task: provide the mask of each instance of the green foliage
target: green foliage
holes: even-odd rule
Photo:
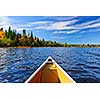
[[[5,46],[6,47],[12,46],[10,47],[17,46],[23,46],[38,47],[46,47],[44,46],[49,47],[59,47],[59,46],[63,47],[65,45],[63,44],[57,43],[56,41],[52,42],[54,41],[45,41],[43,38],[42,40],[35,36],[34,38],[33,35],[32,31],[30,31],[32,32],[27,35],[26,34],[26,30],[23,30],[22,34],[17,33],[16,30],[12,30],[10,26],[7,31],[6,29],[5,32],[5,38],[2,40],[0,40],[0,46],[3,47]]]
[[[0,40],[0,47],[2,47],[3,45],[3,47],[16,46],[16,41],[14,40],[9,39],[5,38],[2,40]]]

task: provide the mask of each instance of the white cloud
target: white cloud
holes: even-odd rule
[[[54,36],[51,38],[56,39],[65,39],[67,37],[63,36],[62,37],[60,36]]]
[[[52,33],[67,33],[67,31],[55,31]]]
[[[100,32],[100,28],[98,29],[91,29],[84,31],[86,30],[81,31],[81,33],[92,32]]]
[[[100,23],[100,18],[98,19],[87,22],[80,24],[81,27],[91,25],[96,23]]]
[[[87,22],[83,22],[85,23],[78,24],[73,27],[76,29],[83,29],[88,28],[99,27],[100,25],[100,18],[98,19]]]
[[[11,25],[9,18],[6,16],[0,16],[0,27],[2,27],[6,29]]]
[[[94,20],[80,24],[67,26],[66,25],[67,21],[66,23],[60,23],[59,25],[58,21],[56,27],[58,25],[59,26],[58,29],[61,29],[52,33],[61,33],[72,34],[80,31],[83,33],[87,32],[87,31],[91,32],[95,32],[100,31],[100,29],[96,30],[98,29],[87,30],[85,31],[82,29],[91,28],[100,27],[100,19],[95,19],[97,20]],[[67,29],[73,29],[70,31],[66,30],[68,31],[60,31],[62,28],[62,30]],[[70,23],[69,22],[69,24],[70,24]],[[83,30],[84,31],[82,31],[82,30]]]
[[[64,16],[55,16],[57,17],[53,17],[57,20],[61,21],[65,20],[63,21],[67,20],[71,20],[76,18],[78,16],[66,16],[68,17]]]
[[[51,30],[62,30],[73,29],[73,31],[69,31],[68,33],[74,33],[74,31],[77,32],[80,30],[88,28],[99,27],[100,25],[100,19],[95,20],[83,23],[79,24],[77,24],[75,25],[74,23],[78,22],[80,20],[77,20],[73,19],[75,20],[63,21],[55,22],[51,23],[47,22],[38,26],[34,27],[34,29],[38,29]],[[39,22],[36,22],[37,25]],[[42,22],[41,22],[39,23],[44,23]],[[64,32],[63,32],[61,33],[66,33]],[[72,25],[73,23],[74,25]]]
[[[73,30],[71,31],[67,31],[67,34],[70,34],[75,33],[81,31],[79,30]]]
[[[70,20],[72,21],[68,21],[58,22],[54,22],[56,23],[52,24],[52,28],[60,30],[66,29],[68,24],[69,25],[70,25],[78,21],[76,20]]]
[[[0,25],[5,25],[9,24],[9,18],[4,16],[0,16]]]
[[[71,34],[75,33],[79,31],[82,31],[83,29],[90,28],[99,27],[100,25],[100,19],[96,19],[98,20],[94,20],[80,24],[76,24],[76,26],[74,23],[75,23],[79,20],[75,20],[63,21],[51,23],[45,25],[41,25],[34,28],[37,29],[51,30],[58,30],[52,33],[62,33]],[[60,31],[63,30],[69,30],[67,29],[72,29],[72,31]],[[73,24],[74,24],[75,25],[71,25]]]
[[[96,23],[96,24],[89,25],[84,28],[89,28],[100,27],[100,23]]]
[[[75,33],[81,30],[70,30],[68,31],[55,31],[52,33],[61,33],[70,34]]]
[[[38,29],[51,30],[59,30],[70,29],[72,27],[68,26],[78,21],[76,20],[72,20],[70,21],[63,21],[51,23],[47,25],[42,26],[44,25],[41,26],[38,26],[34,29]]]
[[[30,27],[43,25],[51,23],[51,21],[39,21],[35,22],[28,22],[25,24],[21,24],[18,26],[23,27]]]
[[[31,22],[31,24],[47,24],[53,22],[51,21],[39,21],[35,22]]]
[[[38,30],[42,30],[40,29],[47,30],[57,30],[52,33],[59,33],[72,34],[77,32],[80,31],[84,33],[85,32],[84,29],[89,28],[91,28],[100,27],[100,18],[95,20],[90,21],[81,23],[82,24],[77,24],[75,23],[80,21],[80,19],[74,19],[78,16],[61,17],[63,16],[58,17],[60,16],[56,17],[58,16],[55,17],[53,17],[59,21],[56,21],[56,22],[52,20],[42,21],[28,22],[20,24],[19,23],[15,24],[13,24],[11,23],[11,19],[8,17],[4,16],[0,16],[0,27],[4,27],[2,28],[6,29],[10,26],[14,28],[15,29],[17,29],[17,31],[22,31],[23,29],[30,30],[36,30],[34,29]],[[91,31],[96,31],[96,29],[92,29]]]
[[[18,25],[20,24],[16,25],[15,26],[23,28],[27,28],[32,27],[34,29],[38,29],[51,30],[63,30],[67,28],[67,29],[71,29],[69,28],[71,27],[66,25],[70,25],[78,21],[76,20],[70,20],[72,19],[76,17],[77,16],[73,16],[71,18],[70,16],[66,18],[63,19],[69,20],[67,21],[60,21],[62,19],[64,18],[62,16],[58,17],[53,17],[60,20],[59,21],[57,22],[51,21],[53,20],[49,21],[51,20],[47,21],[43,21],[29,22],[25,23],[27,24],[23,23],[25,24],[22,24]]]

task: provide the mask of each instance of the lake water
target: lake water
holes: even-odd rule
[[[21,82],[25,82],[25,81],[40,65],[45,61],[48,56],[52,56],[55,61],[77,82],[82,83],[86,82],[84,83],[90,82],[94,83],[100,82],[100,48],[71,48],[55,47],[49,48],[43,47],[45,48],[0,48],[0,82],[7,82],[14,83]]]

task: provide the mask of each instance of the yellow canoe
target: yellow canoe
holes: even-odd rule
[[[48,57],[44,63],[29,77],[28,80],[27,79],[25,83],[75,83],[75,82],[61,67],[51,58],[53,57]]]

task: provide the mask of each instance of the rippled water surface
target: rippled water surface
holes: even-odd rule
[[[55,48],[55,47],[53,48],[0,48],[0,82],[15,82],[13,83],[20,82],[25,82],[26,79],[41,65],[48,56],[52,56],[59,65],[77,82],[81,82],[79,83],[86,82],[100,82],[100,48],[65,48],[61,47]]]

